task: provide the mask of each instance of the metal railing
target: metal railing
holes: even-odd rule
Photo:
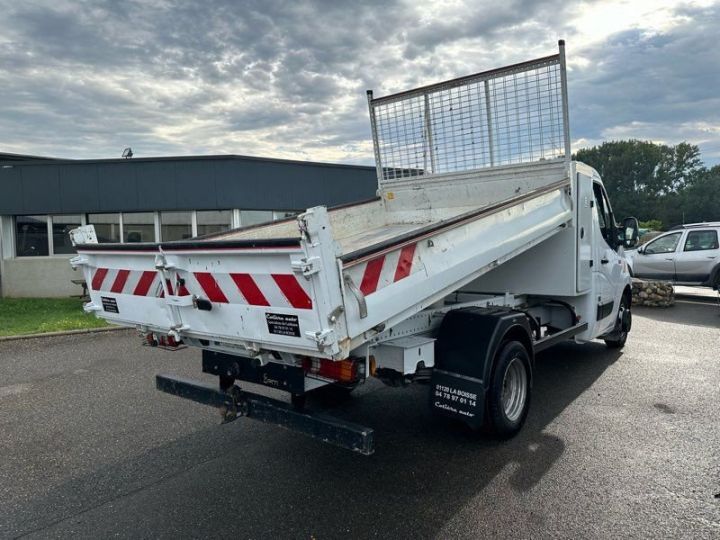
[[[412,177],[425,177],[520,163],[525,163],[570,157],[570,147],[564,41],[559,41],[559,54],[379,98],[373,98],[372,90],[367,92],[378,178],[381,185]]]

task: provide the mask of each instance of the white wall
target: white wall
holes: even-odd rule
[[[8,216],[0,216],[0,296],[7,297],[64,297],[82,294],[82,288],[78,285],[71,283],[71,279],[83,279],[81,271],[73,271],[69,263],[70,255],[61,255],[49,257],[14,257],[13,226],[13,219]]]
[[[71,279],[83,279],[81,271],[74,271],[69,264],[70,256],[55,256],[53,257],[33,257],[6,259],[2,260],[1,271],[2,297],[65,297],[82,294],[81,286],[71,283]]]

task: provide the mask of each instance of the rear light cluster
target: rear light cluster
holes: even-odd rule
[[[177,349],[183,346],[183,342],[177,340],[171,336],[163,335],[158,335],[151,332],[145,335],[146,345],[154,347],[158,347],[166,349]]]
[[[303,359],[303,368],[307,373],[314,374],[340,382],[349,383],[356,382],[359,377],[359,362],[354,359],[349,359],[340,361],[336,361],[314,358],[306,358]]]

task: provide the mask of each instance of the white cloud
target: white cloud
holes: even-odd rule
[[[364,89],[375,88],[376,96],[554,52],[558,37],[567,39],[571,93],[571,127],[576,146],[625,133],[648,139],[701,143],[706,158],[719,158],[718,110],[709,91],[720,69],[720,54],[706,44],[716,40],[718,14],[708,1],[590,1],[570,3],[553,0],[394,2],[360,3],[247,1],[239,11],[234,2],[214,1],[205,6],[179,2],[35,2],[31,4],[0,0],[6,23],[0,30],[0,76],[5,83],[0,107],[0,151],[79,157],[113,157],[130,144],[139,156],[201,153],[236,153],[318,160],[372,163]]]

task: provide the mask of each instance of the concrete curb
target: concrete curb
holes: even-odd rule
[[[122,326],[112,326],[110,327],[82,329],[32,334],[26,334],[0,337],[0,343],[4,342],[20,340],[25,340],[38,338],[57,337],[71,335],[77,335],[110,332],[124,330],[132,330],[134,329]]]

